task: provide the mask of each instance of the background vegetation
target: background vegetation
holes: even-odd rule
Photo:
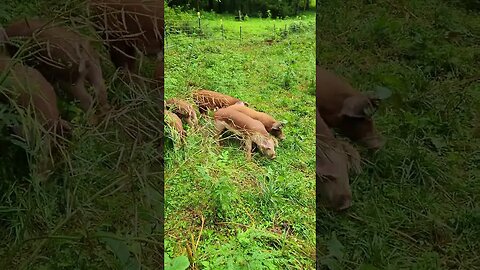
[[[268,113],[280,120],[288,120],[285,130],[287,139],[279,144],[276,160],[269,160],[256,152],[251,162],[246,162],[244,151],[237,140],[230,140],[221,147],[217,147],[213,138],[213,120],[209,117],[201,117],[199,129],[187,128],[187,144],[183,147],[174,147],[171,140],[166,141],[165,162],[165,236],[166,252],[169,257],[187,256],[192,263],[191,269],[314,269],[315,247],[314,211],[315,207],[314,159],[314,112],[315,108],[314,49],[314,14],[310,13],[289,20],[251,19],[242,23],[235,21],[233,15],[219,15],[212,13],[202,13],[201,30],[197,26],[197,13],[185,13],[178,10],[166,9],[167,35],[165,57],[165,98],[178,97],[191,101],[191,92],[197,87],[218,91],[241,99],[250,103],[251,107]],[[243,32],[241,41],[238,33],[240,24]],[[224,35],[220,33],[223,19]],[[277,29],[273,33],[274,22]]]
[[[217,13],[223,13],[238,14],[239,10],[242,14],[246,14],[251,17],[264,17],[272,16],[273,18],[291,16],[295,16],[303,12],[315,9],[315,1],[311,0],[286,0],[281,1],[277,0],[211,0],[171,0],[166,2],[168,2],[169,6],[175,6],[187,9],[193,8],[198,11],[202,10],[207,11],[213,11]]]
[[[319,13],[317,17],[317,59],[322,65],[344,76],[355,86],[362,90],[372,89],[376,85],[383,85],[393,90],[394,94],[383,106],[375,118],[379,129],[388,139],[386,147],[374,155],[364,151],[363,173],[351,179],[355,204],[346,214],[336,214],[320,209],[317,225],[321,268],[338,269],[479,269],[480,263],[480,197],[480,140],[475,136],[474,127],[479,125],[480,91],[479,85],[480,65],[480,16],[472,1],[366,1],[362,0],[346,1],[329,0],[317,3]]]

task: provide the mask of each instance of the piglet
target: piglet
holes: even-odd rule
[[[108,46],[111,60],[117,68],[123,68],[132,73],[137,73],[136,60],[136,49],[147,55],[156,55],[160,58],[163,51],[164,43],[163,39],[164,31],[164,5],[163,1],[155,0],[89,0],[89,9],[92,13],[90,17],[94,27]]]
[[[352,197],[351,188],[349,182],[349,170],[352,169],[358,172],[360,171],[360,155],[349,143],[337,140],[331,131],[317,111],[316,118],[316,161],[317,195],[325,202],[327,207],[331,208],[338,211],[344,210],[350,207],[352,203]]]
[[[177,132],[180,138],[181,142],[183,142],[185,138],[185,131],[183,127],[181,119],[174,113],[167,110],[164,110],[164,114],[165,122],[169,127]]]
[[[252,143],[255,143],[259,148],[261,152],[269,158],[273,160],[276,156],[274,147],[277,146],[277,142],[266,130],[264,126],[261,122],[250,117],[249,116],[231,108],[226,107],[218,110],[214,113],[214,117],[217,141],[219,141],[220,136],[225,129],[229,130],[243,138],[246,148],[246,159],[251,161]]]
[[[171,98],[166,101],[166,107],[170,110],[176,114],[181,118],[186,120],[187,123],[191,126],[197,125],[198,123],[196,112],[192,105],[190,104],[186,101],[179,99],[175,98]]]
[[[36,118],[45,129],[62,135],[66,132],[70,131],[70,125],[65,120],[61,119],[57,106],[57,96],[51,84],[44,78],[40,72],[33,68],[25,66],[6,55],[0,53],[0,75],[6,75],[1,87],[6,90],[1,94],[0,99],[4,101],[13,101],[22,108],[26,109],[31,106]],[[18,135],[25,138],[25,134],[20,134],[20,129],[16,128]]]
[[[97,99],[99,104],[103,110],[108,109],[107,93],[99,60],[99,56],[87,39],[83,37],[78,33],[66,27],[56,25],[51,22],[40,19],[25,19],[10,24],[6,29],[9,40],[6,47],[11,55],[15,54],[19,50],[19,46],[18,42],[11,42],[15,39],[25,41],[32,40],[32,44],[28,49],[29,58],[25,59],[27,64],[36,68],[51,82],[59,81],[71,86],[71,94],[79,100],[81,108],[85,111],[93,107],[93,99],[87,91],[85,87],[85,82],[90,83],[95,90]]]
[[[245,114],[256,120],[260,121],[265,127],[268,132],[274,136],[282,140],[286,138],[282,131],[283,123],[280,122],[276,120],[271,116],[265,113],[261,112],[259,112],[251,108],[247,107],[242,104],[235,104],[231,106],[228,107]]]
[[[242,104],[248,107],[248,103],[242,101],[238,99],[218,92],[207,90],[198,90],[193,93],[193,98],[199,109],[200,113],[206,113],[209,109],[214,111],[218,109],[227,107],[236,104]]]
[[[317,108],[325,122],[329,127],[336,128],[342,134],[354,141],[358,141],[367,147],[373,149],[379,149],[384,145],[385,141],[376,129],[370,112],[374,111],[378,107],[380,99],[371,94],[363,94],[356,90],[343,79],[317,65],[316,78],[317,87],[316,92]]]
[[[48,179],[49,173],[54,169],[54,162],[50,157],[54,150],[58,150],[52,140],[55,140],[56,135],[67,136],[71,130],[69,123],[61,118],[57,106],[57,96],[52,86],[42,75],[38,70],[25,66],[6,55],[0,53],[0,79],[3,90],[0,94],[0,102],[10,103],[28,112],[32,112],[34,120],[41,125],[45,132],[41,137],[39,148],[33,147],[35,149],[40,149],[41,152],[36,156],[35,165],[37,167],[36,171],[43,180]],[[32,140],[31,133],[31,126],[24,122],[22,126],[16,126],[12,128],[13,132],[18,136],[28,141]]]

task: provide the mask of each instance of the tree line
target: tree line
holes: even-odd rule
[[[271,17],[273,18],[298,15],[300,12],[312,9],[315,7],[315,1],[307,0],[220,0],[171,0],[167,2],[169,6],[179,6],[191,9],[192,8],[197,10],[214,11],[218,13],[231,13],[237,15],[240,11],[242,15],[247,15],[250,17]]]

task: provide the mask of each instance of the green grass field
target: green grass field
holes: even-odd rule
[[[161,247],[163,205],[161,195],[163,175],[158,148],[162,137],[161,126],[160,96],[157,90],[140,88],[123,83],[117,77],[104,49],[98,41],[94,43],[103,57],[102,65],[108,89],[109,100],[116,110],[96,126],[86,125],[85,114],[79,111],[78,106],[62,98],[61,107],[64,117],[72,122],[73,130],[72,138],[62,148],[63,154],[58,156],[55,172],[48,181],[41,181],[28,167],[26,152],[35,159],[39,154],[31,147],[42,144],[41,140],[24,144],[11,137],[6,131],[7,119],[16,117],[2,109],[0,143],[0,269],[138,269],[139,264],[145,269],[157,269],[164,262]],[[81,25],[78,14],[86,9],[71,10],[75,2],[6,0],[0,4],[0,24],[4,25],[23,16],[64,17],[69,24],[71,16],[77,18],[77,26]],[[151,76],[152,62],[147,61],[142,69],[145,75]],[[81,32],[90,32],[82,27]]]
[[[182,148],[173,146],[173,142],[168,142],[165,154],[165,234],[166,253],[169,257],[188,256],[192,262],[191,269],[313,269],[315,257],[315,182],[314,174],[315,158],[314,151],[315,69],[314,64],[315,48],[314,13],[307,14],[303,17],[279,21],[252,18],[242,23],[234,21],[233,15],[223,16],[207,13],[202,16],[203,34],[172,34],[167,36],[167,48],[165,52],[165,98],[178,97],[191,101],[191,83],[202,88],[221,92],[241,99],[249,103],[251,107],[273,115],[276,119],[289,121],[285,128],[286,140],[279,143],[276,160],[269,160],[256,152],[250,162],[245,161],[245,152],[238,141],[232,140],[221,147],[216,146],[213,136],[213,120],[209,117],[201,117],[199,128],[194,129],[187,127],[187,144]],[[165,20],[177,29],[193,30],[185,24],[196,25],[196,14],[182,15],[168,9]],[[270,45],[265,40],[273,38],[273,27],[276,23],[277,41]],[[280,26],[284,29],[285,23],[290,31],[288,35],[282,37]],[[221,18],[224,24],[225,40],[221,36]],[[240,23],[242,27],[242,42],[239,36]]]
[[[335,269],[480,269],[480,165],[480,139],[474,137],[474,128],[480,124],[480,64],[480,17],[478,11],[468,11],[457,1],[341,1],[331,0],[316,4],[320,12],[317,23],[317,58],[320,64],[344,76],[355,86],[362,90],[369,90],[378,85],[389,87],[394,94],[382,107],[375,117],[378,128],[388,139],[386,147],[374,155],[362,150],[364,172],[351,178],[355,205],[346,213],[336,214],[321,209],[318,223],[319,259],[324,268]]]

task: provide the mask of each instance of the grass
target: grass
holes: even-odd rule
[[[102,65],[109,92],[109,100],[116,110],[95,127],[86,124],[85,117],[76,104],[64,101],[60,104],[65,118],[71,121],[74,129],[72,136],[61,148],[64,155],[58,157],[54,173],[48,181],[42,181],[35,175],[35,169],[29,169],[29,159],[36,160],[41,156],[33,149],[44,142],[39,140],[23,142],[13,138],[5,129],[5,125],[16,120],[24,120],[9,108],[3,110],[8,117],[0,119],[1,134],[0,183],[0,269],[136,269],[140,265],[145,269],[154,269],[163,263],[162,243],[158,239],[162,238],[163,208],[162,196],[163,173],[159,148],[162,137],[160,103],[157,90],[140,88],[124,83],[119,79],[99,42],[94,43],[103,56]],[[38,16],[50,18],[59,14],[64,5],[74,5],[74,2],[60,3],[38,1],[2,0],[0,23],[5,24],[16,18],[24,16]],[[146,63],[144,74],[152,73],[151,61]],[[74,14],[65,13],[63,17],[67,18]]]
[[[318,3],[319,13],[317,20],[317,58],[320,64],[346,77],[353,85],[362,90],[368,90],[379,84],[394,90],[394,94],[382,107],[375,117],[378,128],[388,139],[386,147],[374,155],[362,150],[364,161],[364,172],[351,178],[355,205],[347,212],[339,215],[320,209],[317,224],[320,268],[340,269],[480,269],[479,205],[480,183],[480,140],[474,136],[474,127],[479,122],[480,87],[479,83],[480,31],[480,18],[477,11],[467,9],[457,1],[354,1],[333,1]]]
[[[191,262],[191,269],[313,269],[315,256],[314,201],[315,196],[314,169],[314,112],[315,108],[314,89],[314,15],[310,13],[303,17],[277,22],[277,41],[270,45],[264,40],[273,38],[273,19],[250,19],[242,23],[236,22],[232,16],[218,15],[210,13],[204,14],[202,32],[194,29],[197,15],[177,13],[173,10],[166,10],[166,19],[172,33],[167,36],[167,48],[165,52],[165,98],[178,97],[191,101],[191,93],[194,89],[189,84],[235,96],[249,103],[251,107],[269,113],[277,119],[289,121],[285,128],[286,138],[276,150],[277,158],[272,161],[255,152],[251,162],[246,162],[244,151],[237,140],[231,140],[220,147],[216,146],[213,136],[213,122],[211,117],[202,117],[198,128],[187,128],[187,144],[182,148],[173,146],[173,141],[167,141],[165,156],[165,248],[169,257],[188,256]],[[278,25],[300,24],[305,26],[300,30],[282,37]],[[223,19],[226,40],[222,39],[220,18]],[[239,27],[240,23],[242,27],[243,41],[239,37]]]

